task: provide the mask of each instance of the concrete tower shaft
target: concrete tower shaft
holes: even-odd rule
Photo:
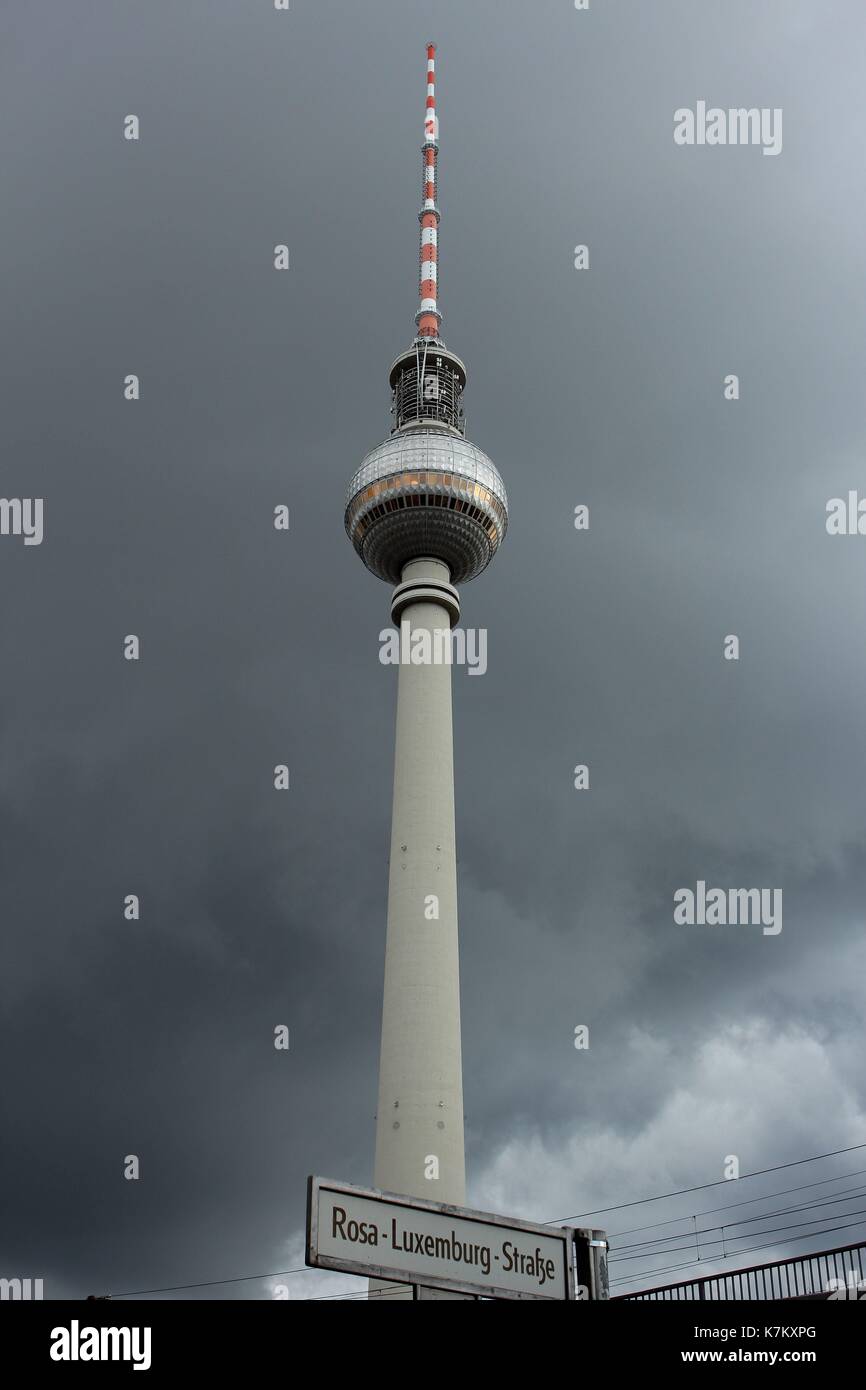
[[[374,1184],[385,1189],[458,1204],[465,1202],[465,1174],[461,1052],[451,684],[451,665],[399,665],[385,975]],[[406,565],[392,604],[392,621],[406,632],[448,633],[459,612],[456,590],[449,583],[447,565],[424,557]]]

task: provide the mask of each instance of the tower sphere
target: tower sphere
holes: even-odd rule
[[[476,576],[489,564],[507,530],[507,496],[499,472],[484,452],[455,431],[429,423],[401,429],[367,455],[350,483],[345,518],[346,530],[365,566],[382,579],[394,584],[399,584],[404,564],[425,555],[447,563],[452,583],[459,584]]]

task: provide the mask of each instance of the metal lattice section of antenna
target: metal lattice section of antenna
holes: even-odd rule
[[[437,339],[442,318],[438,308],[438,226],[440,216],[436,199],[438,144],[438,120],[436,112],[435,85],[435,45],[431,43],[427,48],[427,89],[424,138],[422,149],[423,167],[423,202],[419,217],[421,226],[420,243],[420,273],[419,277],[420,307],[415,319],[419,337]]]

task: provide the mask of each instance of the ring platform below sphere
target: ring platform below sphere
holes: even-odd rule
[[[507,496],[499,472],[485,453],[452,431],[414,428],[399,431],[367,455],[350,483],[345,518],[346,531],[368,569],[390,583],[399,584],[405,563],[425,555],[447,563],[453,585],[474,578],[488,565],[507,530]]]

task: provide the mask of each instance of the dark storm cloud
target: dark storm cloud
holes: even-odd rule
[[[46,1277],[46,1293],[133,1289],[284,1268],[297,1254],[308,1171],[367,1183],[371,1175],[393,742],[394,674],[376,659],[388,590],[363,571],[341,531],[345,483],[388,428],[386,367],[411,336],[424,41],[439,42],[444,337],[469,363],[468,432],[498,463],[509,491],[512,530],[493,568],[464,592],[463,622],[489,628],[488,674],[454,680],[466,1104],[471,1199],[546,1219],[718,1175],[725,1154],[742,1151],[746,1170],[863,1139],[862,1041],[864,557],[857,540],[827,538],[824,503],[863,484],[861,155],[863,18],[857,4],[694,5],[438,4],[295,3],[288,15],[212,0],[205,4],[44,6],[3,18],[2,140],[7,196],[3,495],[46,498],[44,545],[0,539],[5,670],[0,721],[3,1082],[3,1271]],[[699,100],[784,108],[784,153],[675,147],[672,112]],[[696,882],[784,888],[784,931],[675,927],[673,891]],[[123,896],[141,894],[142,922],[123,922]],[[142,401],[122,401],[125,373],[141,374]],[[288,537],[269,525],[278,502],[292,507]],[[276,242],[291,246],[291,272],[270,268]],[[741,636],[739,665],[721,660],[727,632]],[[272,791],[273,766],[291,766],[291,792]],[[120,138],[127,112],[142,119],[138,145]],[[122,661],[122,637],[141,637],[141,662]],[[722,401],[726,373],[740,374],[742,400]],[[576,763],[590,765],[591,791],[571,789]],[[141,1181],[122,1180],[125,1154],[140,1155]],[[288,1056],[271,1045],[277,1023],[292,1029]],[[591,270],[574,272],[575,243],[590,245]],[[590,532],[573,531],[577,503],[591,506]],[[592,1029],[588,1053],[571,1046],[579,1022]],[[261,1297],[256,1283],[221,1292]]]

